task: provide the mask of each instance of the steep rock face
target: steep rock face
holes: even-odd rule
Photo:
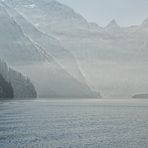
[[[80,80],[81,81],[85,81],[83,76],[78,67],[78,66],[77,62],[74,56],[68,51],[63,48],[58,40],[55,39],[55,38],[43,33],[38,30],[30,23],[21,15],[18,12],[11,8],[5,5],[5,7],[10,16],[20,25],[23,31],[28,38],[37,46],[42,48],[42,54],[46,57],[49,55],[64,69],[70,74],[74,77]]]
[[[91,90],[87,84],[86,85],[85,79],[81,73],[75,60],[74,56],[68,51],[63,48],[57,40],[39,31],[35,28],[20,15],[17,15],[17,12],[9,10],[7,6],[1,1],[1,10],[7,18],[7,22],[4,21],[4,25],[2,25],[3,30],[8,33],[12,30],[13,31],[11,39],[7,40],[7,43],[3,38],[2,33],[0,36],[5,42],[3,49],[3,42],[1,42],[0,47],[0,56],[12,66],[17,70],[30,77],[34,84],[40,97],[53,97],[51,98],[60,97],[79,98],[83,97],[84,98],[97,97],[97,93]],[[7,29],[7,23],[11,26]],[[9,34],[6,34],[6,38],[9,38]],[[14,29],[19,27],[19,30]],[[15,44],[15,47],[12,45]]]
[[[36,98],[37,96],[36,90],[35,89],[33,85],[30,80],[22,75],[22,74],[15,71],[8,67],[7,64],[0,60],[0,73],[1,75],[4,79],[10,86],[6,87],[7,88],[4,88],[9,90],[10,87],[14,88],[13,89],[13,93],[12,97],[17,98]]]
[[[41,55],[36,52],[36,49],[34,45],[30,42],[28,38],[25,37],[21,29],[13,19],[9,17],[9,16],[5,9],[0,5],[0,33],[1,31],[0,40],[0,53],[1,57],[10,63],[17,63],[18,61],[22,63],[24,62],[26,63],[29,61],[38,61],[42,59]]]

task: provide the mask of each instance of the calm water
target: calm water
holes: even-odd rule
[[[64,100],[32,100],[30,101],[0,101],[0,148],[148,148],[148,100],[119,100],[121,101],[113,100],[70,100],[72,101]]]

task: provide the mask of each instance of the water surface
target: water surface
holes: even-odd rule
[[[15,100],[0,101],[0,148],[148,148],[148,100],[82,100],[39,100],[25,100],[21,101]]]

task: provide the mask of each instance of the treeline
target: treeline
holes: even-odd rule
[[[0,98],[13,98],[14,96],[13,88],[12,87],[11,83],[6,81],[0,73]]]
[[[20,73],[15,71],[8,67],[6,63],[1,60],[0,61],[0,70],[1,80],[0,84],[3,84],[3,87],[1,87],[1,92],[6,93],[5,96],[6,94],[10,95],[9,97],[10,99],[10,96],[15,98],[36,98],[37,96],[37,94],[34,86],[28,78],[24,76]]]

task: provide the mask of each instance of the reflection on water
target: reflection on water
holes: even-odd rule
[[[148,100],[118,100],[74,100],[42,100],[20,101],[14,100],[12,101],[0,101],[0,148],[67,148],[148,148]]]

